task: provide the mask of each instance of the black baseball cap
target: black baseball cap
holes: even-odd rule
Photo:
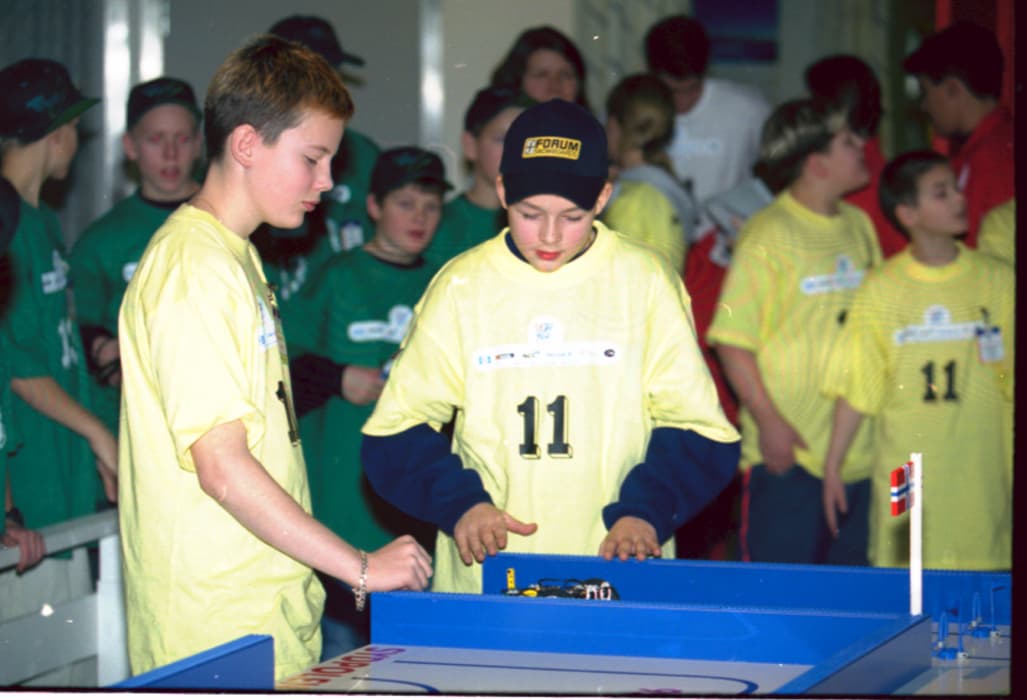
[[[338,66],[343,63],[347,63],[359,66],[363,66],[365,62],[363,58],[344,51],[340,45],[335,33],[330,24],[325,20],[316,16],[294,15],[281,20],[271,27],[270,33],[289,40],[296,41],[305,45],[322,56],[333,66]]]
[[[6,178],[0,177],[0,254],[5,253],[17,229],[20,216],[20,196],[13,186]]]
[[[510,107],[528,108],[537,102],[518,89],[501,86],[484,87],[476,93],[464,116],[464,130],[473,134],[478,134],[486,124],[504,110]]]
[[[371,173],[370,186],[371,192],[380,199],[392,191],[414,182],[424,184],[438,184],[445,190],[452,189],[452,185],[445,179],[444,165],[439,157],[433,153],[417,147],[405,146],[383,151],[379,156]]]
[[[193,91],[189,84],[181,80],[170,77],[161,77],[134,86],[130,93],[127,106],[126,125],[127,130],[133,128],[149,110],[164,104],[177,104],[191,112],[198,122],[202,119],[202,113],[198,105]]]
[[[1004,61],[1001,49],[993,32],[973,22],[960,20],[926,38],[916,50],[906,57],[902,64],[905,71],[913,75],[924,75],[936,81],[948,75],[956,75],[966,82],[969,87],[977,93],[998,96],[1001,90]]]
[[[500,167],[507,205],[537,194],[554,194],[567,198],[586,211],[592,209],[607,180],[609,167],[605,129],[588,110],[576,104],[559,99],[553,99],[528,108],[515,119],[506,134]]]
[[[86,97],[73,85],[66,68],[58,62],[47,59],[31,58],[19,61],[0,70],[0,137],[16,139],[22,143],[32,143],[72,120],[97,103],[99,99]]]

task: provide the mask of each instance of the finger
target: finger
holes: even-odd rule
[[[467,538],[462,537],[457,539],[457,545],[460,558],[465,565],[470,566],[475,559],[468,541]]]
[[[483,533],[482,540],[482,546],[491,556],[495,556],[498,550],[506,547],[505,529],[497,529],[498,531],[488,529]]]

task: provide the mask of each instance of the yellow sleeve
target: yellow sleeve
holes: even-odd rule
[[[1011,265],[1015,265],[1015,199],[1011,199],[1006,202],[990,210],[985,216],[982,221],[978,236],[978,248],[981,252],[1003,261]]]
[[[644,182],[622,183],[620,192],[603,213],[602,218],[608,227],[636,240],[644,242],[662,254],[679,274],[683,273],[687,244],[682,223],[678,221],[676,213],[671,203],[658,189]]]

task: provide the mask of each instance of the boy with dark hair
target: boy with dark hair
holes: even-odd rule
[[[312,571],[314,567],[351,585],[360,608],[368,590],[423,589],[431,573],[429,556],[408,535],[369,555],[345,542],[310,516],[310,497],[292,400],[287,356],[274,296],[248,237],[261,222],[285,228],[297,227],[331,184],[329,165],[354,106],[337,73],[318,55],[296,43],[264,35],[231,54],[212,77],[205,104],[204,122],[210,166],[200,191],[154,234],[126,291],[119,318],[123,378],[121,523],[129,649],[133,673],[139,673],[252,632],[274,636],[276,679],[298,672],[319,661],[324,593]]]
[[[0,523],[0,543],[4,547],[19,547],[20,557],[14,573],[18,575],[38,563],[45,553],[45,546],[39,533],[26,528],[21,512],[14,504],[8,487],[7,454],[17,443],[11,422],[11,395],[6,353],[0,353],[0,492],[4,513],[3,519]],[[0,177],[0,260],[5,254],[17,228],[20,215],[20,196],[6,178]],[[5,294],[9,282],[6,278],[6,267],[0,262],[0,292]],[[10,574],[0,574],[0,581],[10,578]]]
[[[833,404],[819,394],[819,380],[831,348],[839,334],[849,305],[867,270],[879,263],[881,255],[873,227],[865,213],[841,200],[845,194],[867,182],[862,140],[849,129],[844,113],[824,103],[807,99],[788,102],[778,107],[764,126],[761,160],[777,185],[786,185],[771,204],[748,219],[741,230],[708,337],[718,353],[741,405],[743,502],[740,542],[745,560],[865,565],[870,465],[866,430],[857,438],[846,466],[846,486],[850,509],[834,540],[827,531],[819,496]]]
[[[503,212],[496,189],[504,137],[513,120],[534,101],[514,87],[487,87],[478,91],[464,115],[464,129],[460,139],[464,158],[471,166],[471,187],[445,205],[436,235],[425,252],[425,257],[439,267],[453,257],[492,237],[495,231],[503,227],[501,220]]]
[[[340,253],[363,245],[374,232],[366,208],[370,174],[380,152],[378,145],[363,133],[347,126],[338,150],[331,164],[332,188],[321,195],[319,203],[297,228],[287,229],[265,225],[258,228],[252,239],[262,257],[265,274],[275,288],[279,301],[283,324],[288,335],[308,322],[306,307],[299,300],[300,294],[323,264]],[[320,55],[346,80],[343,65],[364,66],[363,58],[343,50],[330,23],[319,16],[297,14],[283,18],[269,29],[269,33],[304,45]]]
[[[966,200],[968,218],[966,245],[976,248],[978,230],[982,217],[991,209],[1013,196],[1015,192],[1013,136],[1014,130],[1012,116],[999,104],[1004,63],[1002,52],[992,32],[971,22],[960,21],[929,37],[903,61],[903,69],[918,79],[922,93],[921,104],[937,134],[949,140],[950,161]]]
[[[820,59],[806,68],[805,81],[811,96],[831,101],[844,108],[850,128],[864,140],[864,158],[869,174],[868,184],[846,195],[846,201],[860,208],[868,214],[875,228],[884,256],[889,257],[906,247],[907,240],[881,212],[877,194],[880,174],[886,162],[877,133],[883,110],[880,84],[874,71],[866,62],[854,55],[834,54]]]
[[[677,271],[651,249],[605,227],[595,219],[609,198],[607,142],[603,128],[585,108],[557,99],[528,108],[513,122],[505,138],[497,192],[509,216],[510,228],[450,262],[434,279],[422,298],[379,401],[364,428],[363,463],[370,483],[382,496],[410,514],[438,525],[436,591],[481,591],[479,563],[499,550],[602,555],[608,559],[673,555],[673,532],[726,486],[737,459],[737,433],[725,419],[695,340],[687,296]],[[437,429],[456,413],[452,442]]]
[[[880,194],[882,211],[912,240],[908,248],[869,274],[857,293],[823,383],[825,393],[836,400],[833,428],[825,465],[823,500],[829,528],[849,504],[841,487],[847,448],[866,415],[876,417],[869,559],[874,566],[908,566],[908,520],[891,517],[889,473],[915,452],[923,452],[926,476],[923,480],[923,566],[938,569],[1007,570],[1011,567],[1012,502],[1012,434],[1014,355],[1014,274],[1012,268],[957,241],[967,222],[967,205],[946,158],[932,151],[913,151],[891,161],[881,175]]]
[[[99,101],[82,95],[62,64],[46,59],[28,58],[0,69],[0,171],[20,195],[18,225],[5,259],[0,264],[7,281],[0,293],[0,352],[8,366],[12,396],[10,421],[16,430],[21,444],[8,445],[8,497],[21,515],[25,526],[33,530],[94,512],[98,488],[94,469],[98,469],[106,499],[113,501],[117,498],[118,447],[115,438],[92,411],[92,393],[77,325],[72,318],[67,292],[66,247],[57,217],[39,195],[45,181],[67,177],[78,146],[77,125],[81,114]],[[16,617],[84,595],[90,590],[91,581],[84,547],[69,554],[48,557],[7,586],[0,596],[0,617]],[[50,678],[57,686],[88,683],[89,668],[77,665]]]
[[[111,431],[117,432],[120,397],[120,353],[117,338],[117,316],[123,294],[149,238],[171,213],[195,193],[199,186],[192,176],[195,164],[201,153],[200,111],[190,85],[176,78],[162,77],[133,86],[127,103],[126,130],[121,139],[125,155],[138,174],[139,188],[90,225],[76,242],[70,257],[70,273],[87,361],[100,386],[96,399],[96,411]]]
[[[703,27],[696,19],[683,15],[675,15],[659,21],[650,28],[645,37],[645,51],[648,70],[667,84],[673,94],[676,112],[674,137],[668,148],[677,177],[688,185],[697,201],[702,204],[710,197],[728,190],[749,177],[759,154],[760,129],[770,110],[769,103],[753,89],[725,80],[707,77],[711,44]]]
[[[399,147],[382,152],[372,172],[367,207],[376,228],[373,238],[364,245],[327,262],[303,293],[310,323],[295,329],[290,339],[298,357],[291,366],[295,379],[297,405],[311,489],[314,517],[364,550],[379,548],[403,532],[412,532],[428,544],[435,534],[378,497],[365,481],[360,464],[360,429],[370,415],[386,378],[389,364],[407,330],[414,306],[438,268],[424,259],[422,252],[431,241],[441,215],[444,192],[450,188],[439,156],[415,147]],[[322,576],[328,596],[326,603],[326,659],[330,641],[335,655],[368,642],[368,616],[353,614],[352,594],[337,583]]]

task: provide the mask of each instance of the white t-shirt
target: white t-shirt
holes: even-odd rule
[[[710,197],[727,190],[752,175],[752,167],[758,157],[762,127],[771,110],[768,102],[753,88],[716,78],[705,78],[703,85],[703,93],[695,107],[689,113],[676,115],[674,137],[668,149],[676,173],[681,181],[691,181],[693,194],[698,202],[702,203]]]

